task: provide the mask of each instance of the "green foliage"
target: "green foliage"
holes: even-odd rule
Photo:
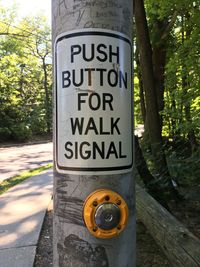
[[[177,27],[174,31],[173,44],[168,51],[168,61],[166,65],[166,78],[165,82],[166,92],[166,102],[164,114],[164,119],[166,115],[171,125],[168,130],[171,136],[178,133],[180,135],[186,136],[192,129],[198,137],[199,131],[200,116],[199,97],[200,79],[199,75],[200,71],[199,56],[200,52],[199,47],[200,25],[199,20],[196,19],[196,9],[193,8],[192,11],[188,10],[185,16],[177,20]]]
[[[29,139],[31,137],[32,133],[30,128],[23,122],[12,126],[11,127],[11,136],[13,140],[20,141],[25,141]]]
[[[200,60],[200,19],[199,21],[200,7],[200,1],[178,0],[169,1],[165,0],[144,0],[151,43],[156,93],[160,97],[158,90],[160,85],[158,81],[162,80],[162,85],[164,89],[164,108],[159,109],[162,121],[162,131],[163,139],[166,143],[165,150],[167,156],[168,168],[171,176],[177,180],[179,184],[189,186],[193,184],[199,184],[200,171],[199,164],[200,120]],[[141,101],[139,93],[139,83],[137,82],[135,89],[135,113],[136,121],[140,121],[141,117]],[[144,145],[143,150],[151,172],[156,176],[155,172],[156,168],[153,164],[152,152],[146,153]],[[142,141],[150,144],[148,131]],[[140,78],[140,74],[136,65],[135,72],[137,76],[136,80]],[[160,70],[163,70],[163,76],[158,74]],[[158,108],[160,103],[157,98]],[[145,125],[146,130],[149,125]],[[141,81],[146,78],[142,77]]]
[[[199,167],[200,163],[200,150],[199,150],[194,153],[190,157],[186,157],[184,156],[188,154],[186,150],[185,152],[182,146],[181,153],[177,154],[176,151],[168,151],[168,164],[171,175],[175,178],[179,185],[184,187],[188,187],[196,185],[199,185],[200,169]]]
[[[40,106],[36,106],[33,110],[31,116],[31,122],[30,127],[33,134],[34,135],[40,135],[44,133],[45,133],[46,129],[45,114],[45,109]]]
[[[183,0],[179,1],[175,0],[170,1],[162,0],[156,1],[150,0],[146,0],[145,5],[150,36],[153,48],[164,47],[166,54],[165,66],[164,95],[164,109],[159,113],[162,115],[163,123],[163,135],[170,138],[179,137],[187,139],[189,134],[193,132],[197,140],[200,138],[200,99],[199,95],[200,81],[200,66],[199,62],[200,54],[200,23],[199,16],[200,12],[199,5],[199,1],[195,1]],[[138,81],[135,87],[135,113],[136,121],[142,120],[141,113]]]
[[[9,128],[5,127],[0,127],[0,142],[9,140],[11,137],[11,130]]]
[[[52,71],[51,60],[51,53],[50,30],[47,25],[44,17],[25,18],[17,21],[17,17],[13,10],[4,10],[0,5],[0,126],[1,128],[0,141],[11,139],[20,141],[28,139],[33,134],[39,134],[51,131],[51,109],[52,102],[51,93],[51,75]]]

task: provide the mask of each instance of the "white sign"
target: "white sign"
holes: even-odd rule
[[[130,40],[125,36],[117,32],[98,29],[89,29],[85,30],[68,32],[57,37],[55,45],[55,62],[56,104],[56,157],[57,171],[63,173],[86,174],[112,174],[128,172],[132,169],[133,161],[132,143],[133,135],[132,123],[133,119],[132,113],[133,109],[132,104],[132,49]]]

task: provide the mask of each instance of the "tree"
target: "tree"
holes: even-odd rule
[[[44,18],[39,17],[33,22],[27,18],[15,23],[13,15],[11,16],[10,11],[1,9],[0,23],[5,26],[1,28],[0,37],[0,76],[1,80],[0,85],[0,100],[1,104],[0,111],[1,116],[0,125],[0,139],[13,139],[22,140],[30,137],[31,134],[40,134],[46,132],[51,132],[51,82],[51,61],[49,33],[50,32]],[[48,50],[43,54],[44,49]],[[41,54],[38,56],[37,50]]]
[[[171,91],[171,92],[166,103],[166,108],[165,113],[170,115],[170,122],[169,134],[175,136],[177,140],[184,139],[189,140],[190,148],[190,154],[197,149],[198,145],[197,137],[199,133],[198,128],[198,121],[199,115],[198,100],[199,92],[198,94],[199,82],[199,64],[197,59],[199,56],[199,21],[197,18],[199,13],[199,9],[195,2],[188,4],[187,8],[182,8],[179,16],[176,22],[176,32],[173,33],[173,43],[171,44],[171,48],[168,52],[168,61],[166,67],[166,88]],[[172,106],[174,112],[170,111]]]
[[[199,75],[197,74],[199,70],[199,65],[196,60],[199,55],[199,20],[197,20],[199,9],[197,2],[191,2],[187,0],[181,1],[159,1],[147,0],[144,2],[135,0],[135,15],[137,42],[139,54],[137,62],[137,66],[140,90],[140,98],[142,110],[142,114],[146,114],[146,118],[142,120],[145,124],[145,131],[148,130],[149,140],[154,158],[154,166],[161,178],[163,175],[161,165],[166,166],[166,158],[163,152],[163,145],[158,146],[158,154],[162,155],[159,160],[164,159],[160,162],[164,163],[160,165],[155,156],[155,152],[152,147],[152,142],[162,143],[162,135],[165,134],[165,140],[172,137],[174,141],[179,140],[189,140],[191,151],[195,150],[194,148],[198,146],[197,136],[198,132],[197,128],[198,123],[196,124],[199,111],[198,104],[198,97]],[[169,184],[171,179],[170,174],[167,167],[165,174]],[[157,131],[157,138],[153,133]],[[153,134],[155,139],[151,138]],[[160,134],[159,129],[158,124],[160,127]]]
[[[29,40],[28,46],[34,56],[38,59],[41,64],[41,68],[43,73],[41,77],[40,83],[43,84],[44,95],[45,115],[47,131],[49,133],[51,133],[52,129],[52,118],[51,120],[52,112],[51,113],[52,105],[52,92],[51,94],[52,77],[51,72],[52,74],[51,63],[52,62],[51,55],[51,49],[50,28],[46,25],[46,21],[44,17],[38,17],[36,18],[30,18],[29,22],[34,30],[33,31],[33,36],[34,37]]]
[[[172,192],[174,196],[175,191],[171,181],[167,166],[166,158],[163,149],[161,129],[161,121],[160,121],[156,89],[156,84],[153,65],[152,54],[152,49],[149,34],[145,11],[144,4],[143,0],[135,0],[135,13],[136,33],[138,45],[139,53],[140,56],[139,59],[143,85],[145,94],[146,112],[146,120],[148,128],[148,132],[152,151],[154,157],[155,167],[162,178],[162,185],[168,193]]]

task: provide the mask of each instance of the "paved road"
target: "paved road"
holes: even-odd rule
[[[4,180],[14,176],[22,172],[23,171],[36,168],[47,164],[52,162],[53,155],[52,150],[53,152],[53,146],[51,142],[48,143],[27,145],[8,147],[1,147],[0,150],[0,182]]]

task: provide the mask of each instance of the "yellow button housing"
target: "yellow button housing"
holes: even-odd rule
[[[117,193],[108,189],[100,189],[98,190],[93,192],[89,195],[85,201],[84,205],[83,214],[84,221],[87,228],[93,236],[97,237],[98,238],[111,238],[116,236],[120,234],[124,229],[127,223],[128,217],[128,207],[124,199]],[[113,216],[109,214],[107,216],[105,212],[106,212],[106,207],[116,207],[114,210],[119,209],[120,216],[117,217],[116,226],[111,229],[106,229],[100,225],[97,224],[97,220],[95,218],[97,215],[98,210],[100,210],[103,206],[105,207],[104,211],[104,215],[108,217],[108,221],[109,219],[111,220]],[[110,205],[107,204],[112,204]]]

